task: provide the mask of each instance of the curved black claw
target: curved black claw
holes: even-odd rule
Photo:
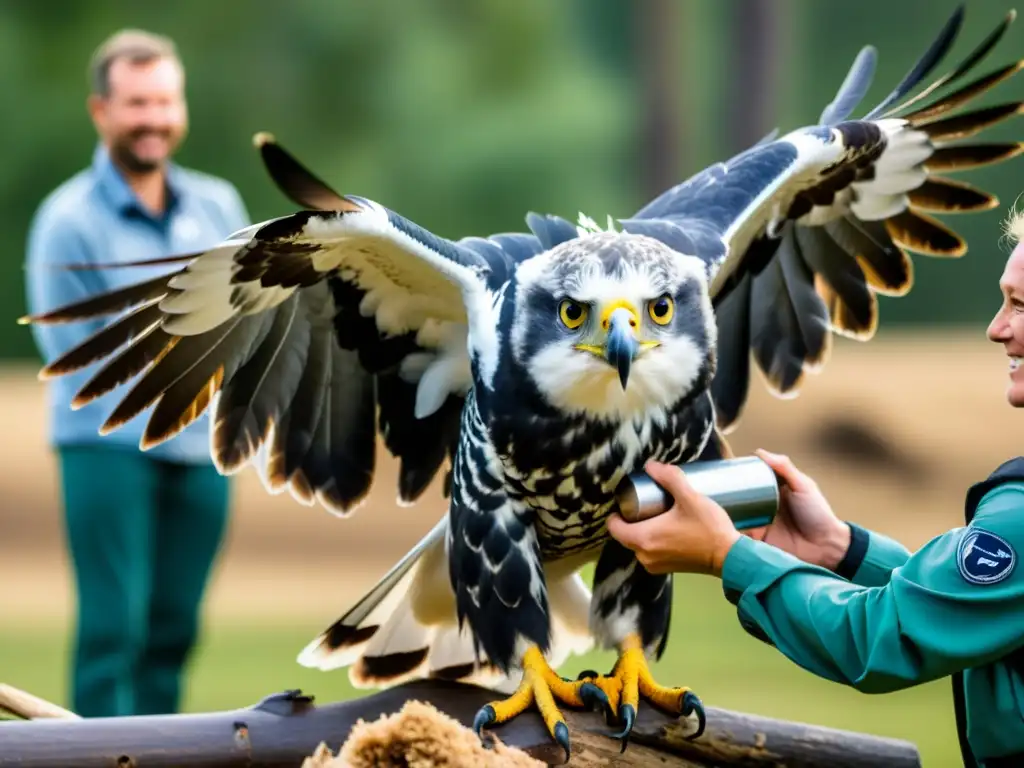
[[[487,704],[479,709],[474,719],[473,729],[485,748],[492,748],[493,744],[490,740],[485,740],[482,730],[485,726],[495,722],[496,718],[496,713],[491,705]]]
[[[687,740],[692,740],[697,738],[704,733],[706,722],[706,717],[703,705],[699,697],[691,691],[687,691],[683,697],[681,711],[681,715],[686,716],[696,713],[698,720],[698,727],[695,733],[686,737]]]
[[[611,726],[614,716],[614,712],[607,696],[603,690],[593,683],[587,682],[581,685],[579,689],[579,695],[584,705],[591,711],[595,711],[599,705],[602,708],[605,715],[606,722]]]
[[[565,761],[568,762],[571,754],[569,732],[567,726],[564,722],[559,722],[555,725],[554,732],[555,741],[565,750]]]
[[[582,680],[586,678],[598,678],[600,675],[596,671],[592,670],[582,670],[578,675],[576,679],[577,681]]]
[[[625,704],[620,706],[619,713],[621,719],[625,724],[624,729],[618,733],[613,735],[613,738],[619,738],[623,740],[621,752],[624,752],[628,742],[628,738],[634,725],[636,716],[636,711],[632,704]]]

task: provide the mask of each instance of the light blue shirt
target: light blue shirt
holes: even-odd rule
[[[168,203],[165,213],[157,218],[147,211],[111,160],[104,146],[98,145],[90,167],[79,172],[47,196],[35,214],[29,231],[26,273],[28,310],[34,315],[109,290],[180,269],[180,264],[95,270],[61,270],[59,265],[71,263],[104,263],[140,260],[206,250],[250,223],[244,203],[235,187],[225,180],[172,164],[168,176]],[[99,435],[100,426],[137,380],[133,379],[76,411],[69,406],[74,395],[106,362],[101,360],[83,369],[48,381],[48,434],[52,445],[117,444],[138,448],[152,406],[112,433]],[[70,323],[30,326],[40,353],[47,364],[116,318],[103,317]],[[146,451],[152,456],[188,463],[209,463],[209,420],[206,414],[167,442]]]

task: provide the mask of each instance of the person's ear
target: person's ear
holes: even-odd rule
[[[107,113],[106,115],[107,104],[106,100],[102,97],[96,94],[90,94],[87,98],[87,111],[98,134],[102,136],[106,134],[107,120]]]

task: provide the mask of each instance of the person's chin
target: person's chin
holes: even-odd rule
[[[152,153],[141,154],[123,147],[115,152],[115,156],[119,164],[128,171],[132,173],[148,173],[156,170],[160,168],[164,161],[165,155]]]
[[[148,147],[144,150],[134,149],[131,153],[136,164],[140,166],[158,167],[167,161],[170,155],[169,147],[161,146],[159,147]]]
[[[1011,379],[1007,387],[1006,394],[1007,399],[1010,405],[1015,408],[1024,408],[1024,381],[1016,381]]]

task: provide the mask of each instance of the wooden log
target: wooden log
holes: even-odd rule
[[[294,690],[272,695],[252,707],[215,713],[14,722],[0,724],[0,768],[55,768],[73,765],[83,768],[163,768],[170,765],[185,768],[296,768],[323,743],[336,754],[359,719],[370,721],[400,710],[409,699],[427,702],[469,727],[478,708],[495,697],[495,692],[480,687],[425,679],[357,699],[314,706],[312,698]],[[707,729],[697,741],[685,741],[694,726],[690,720],[675,719],[642,702],[628,747],[621,755],[620,742],[607,736],[612,730],[598,713],[563,710],[570,729],[573,752],[569,765],[590,766],[668,765],[697,768],[709,766],[766,766],[794,768],[861,768],[883,765],[893,768],[921,768],[918,748],[908,742],[706,707]],[[564,753],[549,737],[537,712],[532,710],[493,731],[501,740],[550,765],[564,764]]]
[[[0,683],[0,710],[7,712],[17,717],[27,719],[52,718],[78,718],[78,715],[47,701],[7,684]]]

